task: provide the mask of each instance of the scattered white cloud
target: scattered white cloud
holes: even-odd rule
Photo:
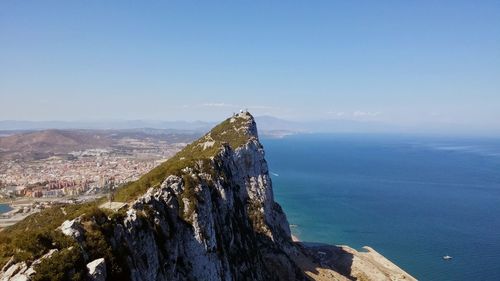
[[[201,104],[202,107],[223,107],[230,108],[237,107],[237,105],[224,103],[212,102],[208,103]]]
[[[376,117],[380,115],[380,112],[373,112],[365,111],[361,111],[357,110],[359,111],[355,111],[351,114],[355,117]]]
[[[241,105],[228,103],[220,102],[208,102],[200,104],[182,105],[182,108],[226,108],[236,110],[244,109],[261,111],[264,110],[271,111],[280,110],[283,108],[273,106],[265,105]]]
[[[245,107],[249,109],[260,110],[268,110],[281,109],[278,107],[276,107],[264,105],[255,105],[251,106]]]
[[[375,111],[368,111],[356,110],[351,112],[341,111],[335,111],[331,110],[326,112],[327,115],[332,116],[337,118],[354,119],[362,119],[373,118],[377,117],[381,115],[381,112]]]

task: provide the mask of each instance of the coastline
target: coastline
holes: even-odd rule
[[[333,280],[340,281],[358,280],[373,281],[394,281],[398,280],[413,281],[418,280],[369,246],[365,246],[359,251],[348,246],[344,245],[331,245],[319,243],[302,242],[296,234],[291,234],[292,241],[297,244],[302,248],[302,252],[298,253],[294,253],[293,258],[296,263],[311,280],[318,281],[329,281]],[[51,202],[41,202],[34,200],[18,200],[9,204],[2,204],[10,206],[11,210],[0,214],[0,232],[4,228],[12,225],[32,214],[38,212]]]
[[[5,206],[7,209],[3,211],[2,210],[0,207],[0,216],[5,213],[7,213],[11,211],[12,209],[12,208],[8,202],[4,202],[6,203],[0,203],[0,206]]]
[[[394,281],[398,280],[413,281],[417,281],[417,279],[369,246],[365,246],[359,251],[346,245],[332,245],[317,243],[309,243],[300,241],[299,237],[292,234],[292,241],[302,246],[307,255],[297,255],[294,259],[299,266],[312,280],[319,281],[327,281],[331,280],[344,281],[353,280],[380,281]]]
[[[20,221],[32,214],[36,213],[40,211],[45,208],[53,202],[53,199],[42,200],[38,199],[26,198],[20,198],[7,202],[1,203],[2,205],[6,205],[11,209],[6,212],[0,214],[0,231],[5,228],[15,224]]]
[[[0,213],[0,231],[4,228],[13,225],[22,220],[31,214],[40,210],[34,210],[31,203],[27,204],[17,204],[14,203],[10,204],[1,204],[9,206],[10,210],[6,211],[7,212]]]
[[[32,198],[20,197],[22,198],[17,198],[8,202],[4,202],[0,203],[0,204],[4,205],[8,205],[11,210],[0,214],[0,231],[4,228],[13,225],[18,222],[22,220],[32,214],[39,212],[55,203],[74,203],[77,201],[71,197],[43,198]],[[101,194],[97,195],[80,196],[77,200],[81,202],[95,200],[104,195]]]

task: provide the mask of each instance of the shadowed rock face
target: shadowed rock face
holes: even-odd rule
[[[27,219],[39,225],[50,225],[49,229],[41,230],[25,223],[0,233],[0,246],[12,253],[0,257],[9,260],[1,264],[0,280],[131,280],[138,281],[161,280],[277,280],[402,280],[401,270],[394,266],[387,267],[390,261],[375,262],[380,258],[375,253],[365,257],[352,250],[335,247],[305,249],[302,244],[292,242],[288,221],[280,206],[274,201],[273,192],[263,148],[259,141],[255,121],[249,113],[241,113],[226,120],[165,163],[143,176],[140,180],[121,189],[117,194],[126,199],[127,205],[119,210],[104,210],[98,208],[103,202],[78,206],[64,206]],[[42,249],[35,252],[31,250],[37,243],[13,247],[4,241],[17,241],[13,236],[28,230],[48,241]],[[14,254],[20,252],[28,258],[22,259]],[[62,219],[53,213],[60,212]]]
[[[117,226],[113,237],[114,243],[125,246],[131,254],[127,260],[132,280],[304,280],[303,275],[285,252],[295,246],[291,243],[289,226],[285,216],[280,207],[273,199],[272,187],[262,146],[258,140],[255,123],[249,114],[244,113],[234,118],[247,120],[237,129],[249,138],[244,145],[234,148],[224,143],[219,152],[213,156],[209,163],[200,163],[195,167],[186,167],[181,175],[171,175],[164,181],[159,189],[151,189],[132,204],[122,224]]]
[[[57,258],[72,250],[87,266],[76,266],[60,280],[73,276],[141,281],[152,280],[305,280],[305,276],[288,254],[299,249],[291,240],[288,222],[280,206],[274,201],[271,180],[269,176],[263,148],[259,141],[255,121],[249,113],[241,113],[228,119],[178,154],[174,160],[144,176],[145,181],[153,178],[156,183],[161,176],[160,185],[152,185],[136,197],[135,185],[130,185],[121,195],[129,200],[126,209],[110,211],[104,214],[98,209],[75,218],[70,216],[54,230],[67,236],[74,243],[68,248],[58,249]],[[7,280],[14,275],[8,267],[15,266],[17,276],[36,279],[40,276],[35,265],[28,273],[23,269],[36,262],[29,261],[11,262],[0,275]],[[53,263],[64,262],[45,256],[44,267],[50,269]],[[99,275],[94,263],[99,260]]]

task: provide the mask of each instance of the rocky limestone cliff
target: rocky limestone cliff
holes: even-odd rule
[[[116,226],[112,243],[123,245],[131,253],[127,261],[132,280],[298,280],[303,279],[300,271],[284,251],[291,244],[289,227],[284,214],[278,204],[274,202],[272,188],[262,146],[258,140],[255,122],[249,114],[241,114],[230,119],[228,130],[235,130],[246,135],[248,139],[243,145],[234,148],[227,143],[223,143],[219,151],[206,162],[199,160],[194,167],[184,167],[180,175],[169,175],[159,188],[152,188],[132,203],[122,223]],[[203,151],[210,148],[216,143],[210,133],[196,143]]]
[[[38,216],[0,234],[0,250],[5,251],[0,257],[0,280],[132,280],[137,281],[166,280],[309,280],[317,275],[326,280],[348,280],[343,275],[349,276],[350,272],[343,272],[330,265],[327,272],[319,270],[321,261],[315,258],[314,254],[291,240],[289,225],[281,207],[274,201],[271,181],[253,117],[245,112],[229,118],[175,156],[137,181],[119,190],[114,198],[127,202],[124,208],[110,210],[105,208],[103,201],[76,207],[65,206]],[[37,237],[35,242],[20,240],[16,235],[26,231]],[[48,224],[40,231],[32,225],[46,220]],[[42,243],[43,247],[37,248],[35,243]]]
[[[115,212],[92,210],[93,215],[83,214],[76,218],[69,218],[57,229],[75,242],[71,250],[76,251],[84,263],[92,264],[93,258],[105,258],[108,279],[120,277],[135,280],[303,280],[304,275],[287,253],[294,245],[291,240],[289,226],[281,207],[274,201],[271,183],[263,148],[258,139],[257,129],[253,117],[248,113],[242,113],[230,118],[186,149],[188,153],[180,153],[176,163],[172,163],[167,169],[171,174],[163,174],[164,178],[159,186],[152,186],[136,198],[131,198],[126,208]],[[51,259],[50,255],[33,261],[10,262],[4,266],[1,278],[7,280],[21,277],[37,279],[37,263]],[[99,257],[93,242],[88,237],[97,236],[105,252]],[[84,274],[77,269],[73,272],[62,277],[94,278],[88,271]],[[116,195],[122,198],[124,192],[135,193],[133,184]],[[180,163],[187,163],[175,171],[169,168]],[[69,251],[57,248],[53,251]]]

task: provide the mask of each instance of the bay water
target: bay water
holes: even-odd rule
[[[274,188],[275,198],[282,206],[286,213],[293,233],[303,241],[336,244],[346,244],[359,250],[364,245],[370,246],[420,280],[500,280],[500,139],[489,138],[437,137],[382,135],[317,134],[292,136],[281,139],[263,139]],[[453,260],[442,260],[444,255],[451,255]]]
[[[11,209],[8,205],[4,204],[0,204],[0,214],[10,211]]]

